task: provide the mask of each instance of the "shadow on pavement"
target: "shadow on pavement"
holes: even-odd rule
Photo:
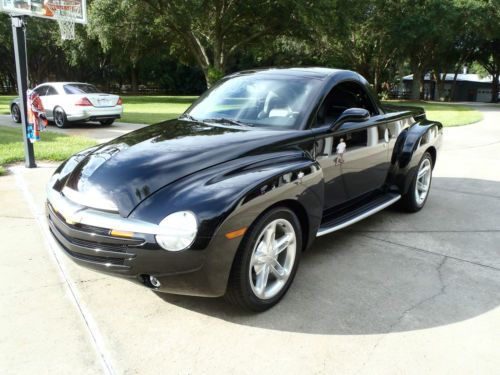
[[[497,219],[500,215],[500,182],[451,178],[434,178],[432,191],[426,207],[417,214],[406,214],[393,207],[371,217],[345,230],[317,239],[310,249],[303,254],[299,270],[290,290],[281,302],[271,310],[260,314],[248,313],[226,303],[223,298],[214,299],[162,294],[156,294],[168,303],[236,324],[275,330],[316,334],[372,334],[423,329],[451,324],[479,316],[499,306],[500,300],[500,225]]]
[[[99,122],[71,122],[62,129],[61,130],[69,129],[74,128],[90,129],[98,127],[107,128],[114,126],[112,125],[103,125]],[[46,129],[50,130],[54,129],[58,129],[58,127],[51,121]]]

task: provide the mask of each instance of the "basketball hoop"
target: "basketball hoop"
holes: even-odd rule
[[[71,40],[75,39],[75,26],[76,20],[82,16],[82,4],[81,0],[49,0],[45,2],[46,9],[51,12],[58,23],[60,28],[61,38],[64,40]]]

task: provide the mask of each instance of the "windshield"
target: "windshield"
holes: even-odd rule
[[[64,85],[64,90],[66,94],[83,94],[94,93],[98,93],[100,92],[95,86],[88,84],[68,84]]]
[[[238,123],[254,126],[261,126],[286,129],[297,128],[301,125],[303,117],[307,112],[309,102],[314,95],[310,95],[320,86],[320,80],[291,77],[282,77],[276,78],[249,76],[241,76],[224,81],[200,98],[187,113],[193,119],[204,121],[226,121],[230,123]]]

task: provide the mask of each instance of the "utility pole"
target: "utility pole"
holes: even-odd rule
[[[28,168],[35,168],[36,166],[33,144],[27,139],[27,128],[28,124],[27,117],[27,92],[28,88],[27,77],[27,55],[25,25],[23,16],[12,16],[12,26],[14,47],[16,66],[17,82],[18,92],[20,100],[20,111],[23,133],[23,137],[25,157],[25,166]]]

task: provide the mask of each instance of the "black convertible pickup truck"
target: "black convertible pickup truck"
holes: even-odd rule
[[[241,72],[226,77],[203,95],[179,118],[143,128],[72,156],[57,169],[48,185],[47,216],[51,232],[65,253],[80,265],[102,272],[130,279],[156,291],[212,297],[222,296],[246,309],[262,311],[278,303],[291,285],[302,253],[316,237],[329,234],[361,220],[397,202],[410,213],[423,208],[428,196],[432,174],[442,136],[442,124],[427,119],[422,109],[381,105],[362,76],[352,71],[318,68],[276,68]]]

